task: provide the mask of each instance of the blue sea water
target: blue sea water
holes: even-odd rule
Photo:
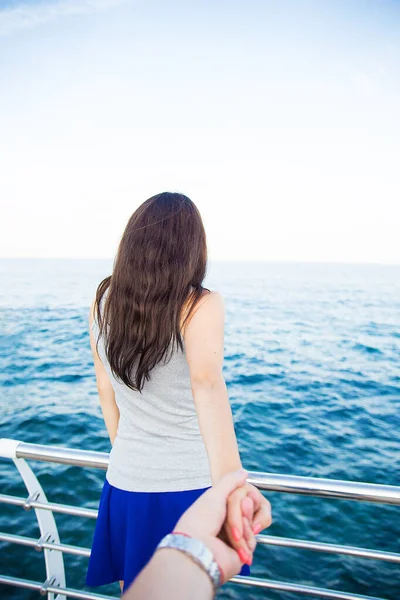
[[[243,463],[250,470],[400,485],[399,463],[400,401],[400,266],[313,265],[309,264],[219,263],[211,266],[207,285],[222,292],[226,301],[226,328],[225,371]],[[98,402],[87,329],[87,312],[98,282],[111,271],[111,261],[69,260],[14,260],[0,260],[0,436],[32,442],[106,451],[110,449]],[[269,531],[273,535],[340,543],[400,552],[400,507],[317,499],[269,493],[275,520]],[[394,600],[400,597],[400,569],[395,564],[272,547],[258,547],[252,572],[256,576],[320,586]],[[105,472],[31,462],[50,500],[96,508]],[[44,581],[43,556],[29,548],[0,542],[0,573]],[[0,530],[30,536],[39,535],[34,513],[0,504]],[[94,523],[81,517],[56,516],[62,542],[90,546]],[[229,585],[221,591],[220,598],[248,600],[262,598],[293,600],[300,596]],[[10,461],[0,459],[0,493],[25,495],[24,486]],[[70,587],[83,588],[87,559],[66,555],[67,582]],[[1,598],[38,598],[38,593],[0,585]],[[117,594],[119,588],[111,586],[100,591]]]

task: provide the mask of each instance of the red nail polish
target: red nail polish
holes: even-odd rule
[[[256,524],[258,525],[254,526],[253,530],[253,534],[256,535],[262,530],[262,528],[260,524]]]
[[[239,557],[242,563],[247,564],[248,564],[249,558],[246,552],[241,548],[237,550]]]
[[[238,542],[240,541],[241,537],[239,531],[236,527],[232,527],[232,535],[235,541]]]

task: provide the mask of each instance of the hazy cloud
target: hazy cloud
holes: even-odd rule
[[[9,35],[16,31],[23,29],[32,28],[65,17],[72,16],[83,15],[105,10],[121,4],[124,0],[60,0],[55,2],[23,3],[6,7],[0,10],[0,36]]]

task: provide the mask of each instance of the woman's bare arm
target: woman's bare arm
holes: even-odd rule
[[[189,366],[193,395],[201,432],[208,456],[213,486],[228,472],[239,469],[241,465],[228,395],[222,372],[224,344],[224,309],[222,297],[218,293],[212,292],[203,297],[185,329],[184,335],[187,359]],[[247,504],[251,500],[249,509],[248,520],[252,522],[254,508],[256,521],[263,528],[270,524],[270,505],[257,489],[248,483],[235,490],[229,497],[227,517],[224,529],[231,546],[237,551],[242,562],[250,565],[252,558],[252,551],[244,537],[243,520],[243,501],[248,495]]]
[[[109,377],[99,356],[96,349],[96,341],[93,334],[92,328],[94,309],[94,304],[93,302],[89,315],[89,323],[90,341],[94,362],[97,386],[100,402],[102,412],[108,433],[112,444],[113,444],[117,433],[119,418],[119,410],[115,400],[115,394],[111,383]]]
[[[186,326],[184,334],[186,355],[189,367],[193,397],[198,417],[200,430],[203,438],[209,461],[213,486],[226,474],[241,468],[241,463],[234,428],[232,414],[226,386],[222,372],[224,345],[224,307],[222,297],[216,291],[204,295],[189,322]]]

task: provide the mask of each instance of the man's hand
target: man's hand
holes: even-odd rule
[[[240,470],[226,475],[219,483],[207,491],[185,512],[176,525],[175,531],[187,534],[194,538],[200,539],[210,549],[222,571],[223,583],[240,572],[242,562],[237,552],[222,540],[219,536],[227,515],[227,501],[229,502],[230,495],[243,487],[246,481],[247,471]],[[256,543],[249,518],[249,512],[252,508],[246,500],[244,504],[245,515],[240,514],[241,531],[243,535],[253,547],[254,552]]]

